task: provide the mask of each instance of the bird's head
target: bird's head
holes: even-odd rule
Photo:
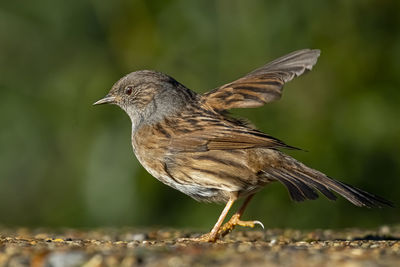
[[[130,117],[134,127],[145,121],[148,123],[156,122],[164,118],[164,116],[176,112],[189,101],[195,98],[195,93],[188,89],[171,77],[160,72],[145,70],[141,70],[128,74],[115,83],[107,95],[92,105],[109,104],[115,104],[122,108]]]

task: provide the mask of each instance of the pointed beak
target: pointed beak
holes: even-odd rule
[[[103,98],[99,100],[92,104],[94,105],[109,104],[114,104],[115,102],[115,98],[114,96],[110,96],[108,95]]]

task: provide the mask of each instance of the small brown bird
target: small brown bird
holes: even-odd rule
[[[260,131],[244,121],[229,116],[227,110],[234,108],[249,108],[262,106],[266,103],[277,100],[282,96],[282,85],[312,68],[320,54],[319,50],[303,49],[277,59],[233,82],[227,84],[201,95],[190,90],[168,75],[155,71],[145,70],[133,72],[125,76],[115,83],[107,96],[93,104],[116,104],[128,114],[132,123],[132,144],[135,155],[146,170],[157,179],[199,201],[212,202],[224,202],[226,205],[213,229],[196,240],[213,242],[231,231],[236,225],[253,227],[261,222],[255,221],[242,221],[241,217],[247,205],[255,193],[271,182],[278,181],[288,189],[291,198],[295,201],[313,200],[318,198],[317,190],[331,200],[336,200],[335,191],[356,206],[376,207],[391,206],[391,202],[342,182],[335,180],[283,153],[280,149],[296,149],[275,138]],[[227,214],[233,203],[240,197],[245,197],[244,203],[228,222],[222,225]]]

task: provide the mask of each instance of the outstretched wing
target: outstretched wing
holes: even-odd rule
[[[320,54],[320,50],[315,50],[306,49],[296,51],[275,60],[251,72],[245,76],[233,82],[226,84],[203,95],[204,103],[219,111],[235,108],[243,108],[258,107],[270,102],[277,100],[281,97],[283,85],[287,82],[309,70],[314,66]]]

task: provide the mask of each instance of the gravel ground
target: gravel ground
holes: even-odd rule
[[[285,230],[274,229],[263,232],[254,230],[244,231],[236,230],[222,240],[214,244],[208,243],[198,243],[186,241],[177,241],[178,238],[199,236],[198,232],[166,229],[160,230],[114,229],[98,229],[86,230],[64,229],[60,230],[38,229],[0,229],[0,266],[214,266],[347,266],[400,266],[400,226],[383,226],[378,229],[370,230],[349,229],[343,230],[324,230],[302,231],[289,229]]]

